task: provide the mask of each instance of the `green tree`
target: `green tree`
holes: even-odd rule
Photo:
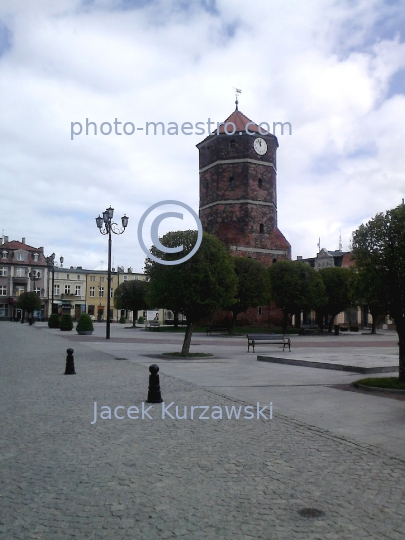
[[[250,307],[256,307],[265,303],[268,299],[268,284],[266,268],[260,261],[251,258],[241,257],[234,257],[235,272],[238,279],[236,298],[236,302],[232,305],[223,308],[233,312],[231,330],[233,331],[238,314],[246,311]]]
[[[399,382],[405,382],[405,206],[403,204],[393,209],[378,214],[365,225],[361,225],[353,234],[353,246],[352,253],[356,266],[360,272],[364,272],[374,276],[373,282],[378,302],[383,306],[385,311],[394,321],[399,340]]]
[[[325,287],[326,299],[325,304],[319,309],[317,310],[322,319],[321,324],[323,327],[323,319],[325,316],[329,316],[328,332],[331,333],[334,320],[336,316],[347,308],[353,305],[352,296],[352,290],[351,286],[352,280],[352,274],[348,268],[336,267],[328,267],[318,270]]]
[[[215,237],[204,232],[202,242],[197,252],[188,260],[182,263],[174,265],[165,265],[147,258],[145,262],[145,273],[150,278],[149,300],[151,304],[182,313],[186,316],[187,324],[186,331],[181,353],[187,356],[190,348],[193,326],[199,319],[212,315],[215,310],[224,305],[234,304],[237,287],[237,279],[234,269],[233,257],[229,254],[224,244]],[[183,250],[179,253],[163,253],[153,245],[150,252],[161,260],[177,260],[182,258],[193,249],[197,239],[197,231],[187,230],[166,233],[160,241],[167,247],[177,247],[183,245]]]
[[[28,313],[28,316],[33,314],[34,311],[41,309],[41,300],[38,294],[34,292],[26,292],[19,295],[17,303],[17,307]]]
[[[278,261],[268,268],[268,272],[270,283],[270,298],[283,313],[284,318],[283,323],[283,332],[287,333],[288,316],[306,310],[318,309],[325,303],[325,288],[319,273],[306,263],[294,261]]]
[[[125,281],[116,288],[114,292],[114,307],[117,309],[133,310],[133,327],[136,327],[137,315],[138,311],[147,308],[147,303],[146,294],[147,296],[148,283],[143,280],[133,280],[129,281]]]
[[[370,272],[356,268],[353,268],[353,287],[352,292],[355,303],[362,306],[366,306],[368,311],[372,317],[372,326],[371,333],[376,334],[376,323],[379,316],[386,314],[386,306],[381,302],[379,292],[381,289],[381,284],[382,274],[379,272]]]

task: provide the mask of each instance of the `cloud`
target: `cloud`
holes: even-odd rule
[[[278,165],[278,225],[292,245],[294,255],[314,256],[319,235],[325,248],[337,248],[339,229],[346,249],[353,229],[377,212],[398,205],[404,194],[404,137],[401,123],[405,102],[401,77],[405,68],[400,2],[328,0],[247,3],[241,0],[194,1],[166,0],[147,1],[95,0],[91,2],[38,0],[33,4],[16,0],[12,5],[0,6],[0,101],[2,114],[0,164],[0,186],[3,204],[0,225],[6,235],[16,239],[25,236],[31,245],[44,245],[46,252],[63,254],[68,266],[98,267],[106,257],[106,242],[96,229],[94,218],[111,204],[119,217],[125,212],[131,218],[127,232],[113,242],[115,263],[141,271],[144,259],[136,238],[137,221],[148,207],[159,200],[177,198],[198,210],[198,152],[195,145],[207,135],[149,136],[140,131],[131,136],[105,135],[70,137],[70,122],[114,122],[114,118],[143,127],[147,121],[170,123],[222,121],[234,110],[234,85],[242,89],[239,108],[256,122],[291,121],[292,135],[279,136]]]

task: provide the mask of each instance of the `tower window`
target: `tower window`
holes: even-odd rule
[[[230,148],[235,148],[236,144],[235,139],[231,139],[230,144]]]
[[[233,189],[234,185],[234,178],[232,177],[230,177],[229,182],[229,188],[232,189]]]
[[[262,233],[264,233],[264,224],[260,224],[259,232]]]
[[[263,184],[262,178],[259,178],[258,181],[258,187],[261,188],[262,188]]]

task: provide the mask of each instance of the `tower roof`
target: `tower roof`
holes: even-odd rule
[[[242,131],[245,132],[246,126],[249,123],[248,129],[250,132],[254,132],[259,133],[259,126],[253,122],[246,116],[240,111],[237,109],[225,120],[224,124],[228,123],[234,123],[236,127],[236,132]],[[219,126],[219,133],[225,133],[224,125]],[[218,130],[216,130],[211,134],[216,134]]]

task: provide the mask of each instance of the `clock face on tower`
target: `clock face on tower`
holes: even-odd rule
[[[261,138],[256,138],[254,141],[253,145],[255,150],[257,154],[262,155],[264,155],[267,151],[267,144],[265,140]]]

